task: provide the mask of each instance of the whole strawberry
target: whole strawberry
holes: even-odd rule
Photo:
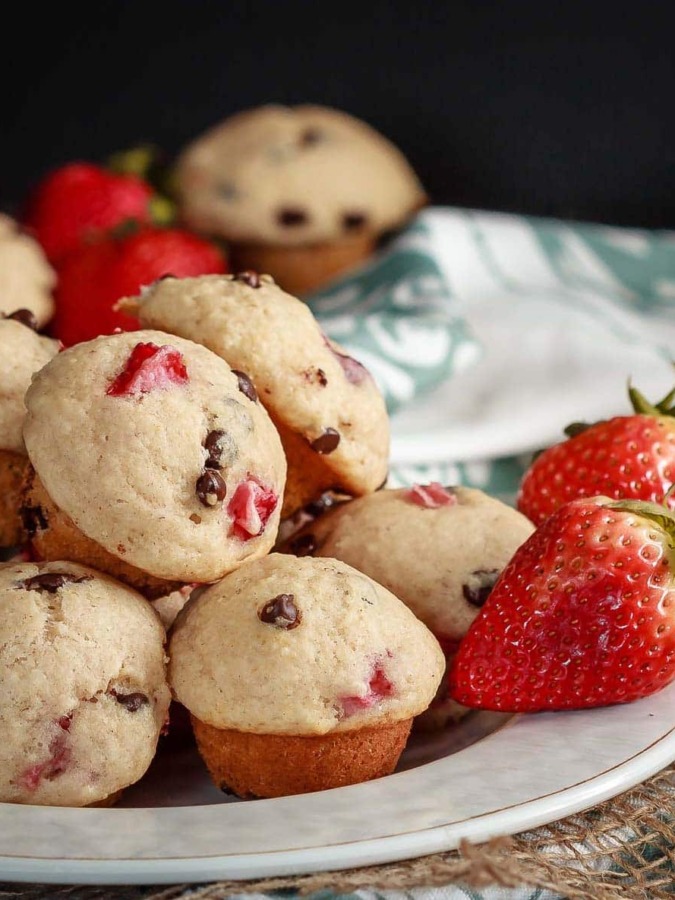
[[[545,450],[535,458],[522,479],[516,501],[517,508],[537,526],[563,504],[573,499],[601,495],[616,499],[629,498],[661,502],[675,481],[675,410],[672,406],[675,396],[675,390],[657,404],[650,405],[638,391],[631,387],[628,392],[635,414],[615,417],[591,425],[575,424],[567,428],[568,439]],[[671,508],[675,508],[675,496],[667,500]]]
[[[68,346],[120,329],[124,331],[135,330],[139,327],[137,319],[113,309],[120,297],[137,294],[141,288],[164,276],[186,277],[227,272],[227,264],[223,252],[212,242],[180,228],[143,227],[139,230],[122,234],[112,233],[71,253],[64,261],[60,270],[55,295],[55,314],[50,326],[50,333]]]
[[[34,187],[26,201],[24,212],[21,217],[22,223],[31,230],[43,248],[50,262],[57,267],[67,255],[98,234],[130,220],[146,223],[151,221],[151,204],[154,194],[152,187],[143,179],[135,175],[115,173],[102,166],[87,162],[75,161],[53,170]]]
[[[549,517],[515,553],[463,639],[451,668],[449,679],[451,697],[465,706],[509,712],[523,712],[585,708],[632,701],[656,692],[675,678],[675,516],[661,505],[637,501],[616,501],[600,497],[571,501]]]

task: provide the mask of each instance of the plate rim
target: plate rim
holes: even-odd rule
[[[11,882],[39,882],[49,884],[141,884],[201,883],[220,880],[247,881],[385,864],[456,849],[464,838],[478,845],[496,837],[516,834],[582,811],[620,794],[662,770],[675,759],[675,718],[664,720],[662,733],[626,758],[577,782],[528,799],[453,821],[377,837],[367,837],[292,849],[165,857],[63,858],[0,854],[0,879]],[[532,720],[532,714],[515,716],[476,743],[491,742],[498,734]],[[54,807],[22,806],[39,817],[54,812]],[[123,811],[112,809],[86,810],[104,818]],[[401,778],[425,768],[424,765],[389,777]],[[455,754],[425,765],[447,764]],[[15,804],[0,804],[0,809],[15,808]],[[175,807],[194,811],[203,807]],[[472,752],[470,745],[458,753]],[[133,813],[134,809],[125,809],[123,813]],[[601,708],[586,712],[603,712]]]

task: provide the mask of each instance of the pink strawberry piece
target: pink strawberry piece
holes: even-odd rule
[[[365,379],[369,377],[369,372],[362,364],[349,355],[337,351],[328,338],[324,334],[324,341],[326,345],[341,366],[348,382],[357,385],[362,383]]]
[[[437,482],[432,482],[426,485],[414,484],[406,494],[405,498],[409,501],[415,504],[426,508],[435,509],[443,506],[455,504],[457,501],[455,495]]]
[[[70,761],[72,751],[67,747],[65,736],[58,735],[50,744],[50,756],[42,762],[35,764],[22,772],[18,777],[17,783],[27,791],[35,791],[44,780],[51,780],[64,773]]]
[[[263,533],[269,519],[277,506],[278,498],[274,492],[249,475],[246,480],[238,485],[228,505],[228,512],[233,521],[233,533],[242,540],[248,540]]]
[[[394,686],[385,673],[382,663],[378,661],[374,665],[368,683],[366,693],[362,696],[348,696],[340,698],[343,719],[349,717],[360,711],[370,708],[381,700],[393,696],[395,690]]]
[[[106,393],[111,396],[136,396],[157,389],[166,389],[172,385],[182,385],[188,383],[188,374],[184,360],[179,351],[168,345],[158,346],[153,343],[139,343],[134,348],[124,368],[109,386]]]

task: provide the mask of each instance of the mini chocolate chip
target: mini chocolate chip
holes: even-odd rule
[[[367,221],[367,217],[365,213],[359,212],[348,212],[343,214],[342,219],[342,224],[345,231],[354,231],[363,227]]]
[[[228,434],[222,430],[217,429],[209,432],[204,442],[204,446],[207,451],[208,455],[207,459],[205,463],[205,467],[211,469],[218,469],[222,468],[222,459],[223,451],[230,438]]]
[[[317,367],[305,369],[303,374],[307,382],[312,383],[317,383],[323,387],[324,387],[328,384],[328,380],[324,370]]]
[[[260,287],[261,283],[259,274],[255,271],[251,270],[246,270],[236,274],[233,280],[244,283],[250,287],[255,289]]]
[[[321,142],[324,136],[322,132],[318,128],[308,127],[299,135],[299,144],[303,147],[309,147]]]
[[[237,198],[238,192],[235,186],[230,183],[222,183],[215,186],[215,192],[220,198],[227,201],[231,201]]]
[[[288,227],[294,227],[304,225],[309,221],[309,217],[307,213],[301,209],[293,208],[282,208],[277,214],[277,220],[279,224]]]
[[[281,594],[268,601],[258,612],[258,616],[261,622],[286,630],[290,630],[298,626],[301,620],[301,614],[295,604],[293,594]]]
[[[233,373],[237,376],[239,390],[249,399],[254,402],[256,402],[258,398],[256,390],[249,376],[245,373],[239,370],[232,369]]]
[[[324,491],[319,497],[307,504],[304,508],[305,512],[315,518],[322,514],[329,509],[341,502],[334,494],[329,491]]]
[[[312,555],[316,548],[316,541],[314,535],[309,533],[291,539],[289,546],[293,553],[295,555],[299,557]]]
[[[223,501],[226,495],[226,485],[224,480],[218,472],[212,469],[207,469],[198,479],[196,483],[196,492],[200,501],[204,506],[213,507],[218,503]]]
[[[462,585],[462,592],[464,597],[470,604],[479,608],[483,606],[492,590],[500,574],[500,570],[496,569],[480,569],[471,573],[470,577],[470,581]]]
[[[329,427],[324,430],[323,434],[311,442],[311,446],[314,451],[322,455],[327,455],[331,453],[336,449],[340,442],[340,434],[334,429]]]
[[[21,506],[19,510],[19,515],[22,522],[23,529],[29,537],[34,537],[38,530],[45,530],[48,526],[48,520],[45,511],[40,505],[35,506]]]
[[[26,579],[18,583],[19,586],[27,590],[31,590],[50,593],[55,593],[62,587],[67,584],[76,584],[91,580],[91,576],[86,575],[82,576],[78,576],[70,573],[46,572]]]
[[[31,310],[23,308],[20,308],[10,314],[6,315],[5,319],[16,321],[34,331],[38,331],[38,322],[35,316]]]
[[[138,711],[142,707],[149,703],[149,698],[144,694],[140,692],[134,692],[127,694],[118,693],[116,690],[110,691],[117,701],[119,703],[125,707],[129,712],[133,713]]]

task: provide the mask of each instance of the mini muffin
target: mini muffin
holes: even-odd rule
[[[400,228],[427,202],[426,194],[411,166],[396,146],[365,122],[336,109],[311,105],[291,107],[267,105],[235,114],[193,140],[178,156],[173,172],[180,216],[190,228],[227,241],[233,268],[268,272],[290,293],[302,296],[367,260],[384,234]]]
[[[175,697],[190,711],[198,747],[214,783],[242,797],[273,797],[321,790],[356,783],[388,774],[394,770],[408,737],[412,720],[431,703],[445,668],[443,654],[433,635],[399,599],[375,582],[338,560],[301,559],[274,553],[243,566],[189,601],[176,620],[170,642],[169,680]]]
[[[286,469],[282,445],[268,414],[220,357],[198,344],[162,332],[146,330],[101,337],[64,350],[36,375],[26,395],[25,443],[32,467],[24,487],[22,515],[36,554],[47,559],[67,557],[107,572],[151,597],[162,596],[186,583],[215,581],[247,559],[266,554],[273,545],[278,526]]]
[[[33,315],[28,309],[17,309],[6,318],[0,319],[0,547],[18,546],[24,538],[19,511],[21,486],[28,464],[22,433],[25,414],[24,396],[33,375],[56,355],[60,346],[58,342],[36,334],[32,327],[35,323]]]
[[[17,222],[7,215],[0,214],[0,314],[9,314],[19,309],[28,309],[32,314],[37,328],[43,328],[52,318],[54,311],[54,299],[53,294],[57,279],[56,272],[49,263],[41,245],[28,233],[22,230]]]
[[[139,318],[143,327],[158,328],[203,344],[228,362],[235,371],[243,371],[249,376],[261,403],[266,407],[281,437],[288,463],[288,471],[282,517],[285,518],[329,489],[356,497],[379,488],[387,476],[389,448],[389,421],[383,396],[365,368],[326,337],[306,304],[279,289],[270,277],[249,271],[235,275],[206,275],[192,278],[159,280],[136,297],[123,299],[118,306]]]
[[[499,575],[516,550],[534,531],[532,523],[515,509],[477,489],[462,487],[445,488],[438,483],[399,489],[384,489],[372,495],[337,505],[290,537],[279,549],[292,554],[340,559],[379,582],[399,597],[437,637],[448,659],[452,657]],[[441,692],[429,710],[415,724],[415,728],[440,727],[462,715],[464,710],[457,703],[447,701],[442,687]]]
[[[57,561],[46,563],[11,563],[0,566],[0,749],[0,802],[63,806],[109,805],[124,788],[139,780],[152,762],[171,699],[165,672],[165,631],[150,605],[137,592],[94,570],[67,562]]]

